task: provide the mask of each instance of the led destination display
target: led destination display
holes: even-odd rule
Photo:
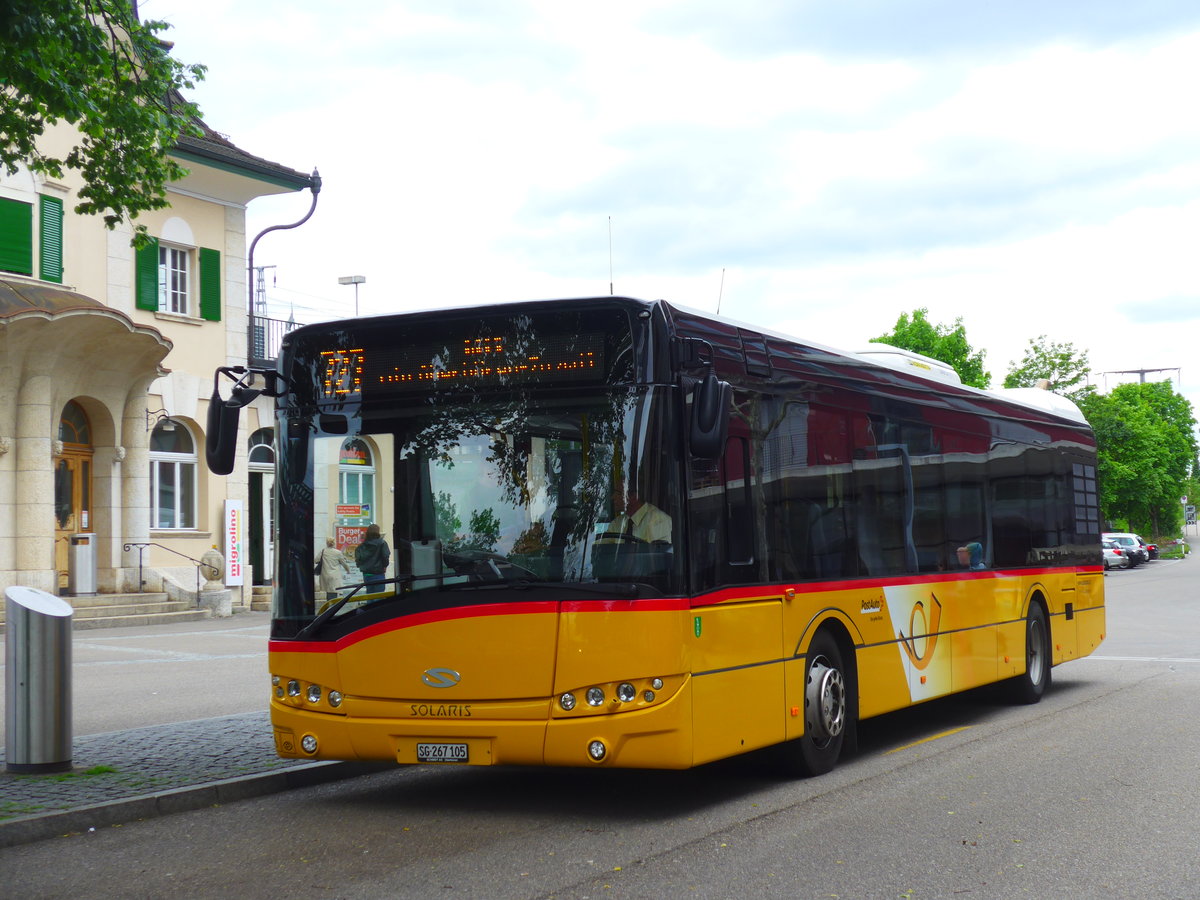
[[[323,370],[319,386],[321,399],[347,399],[391,393],[429,391],[440,389],[506,387],[518,384],[545,383],[593,382],[604,378],[604,337],[603,333],[569,334],[520,334],[510,337],[501,335],[457,337],[398,346],[321,351]]]

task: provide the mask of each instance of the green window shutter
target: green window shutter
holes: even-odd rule
[[[158,241],[152,238],[146,246],[136,250],[135,259],[135,304],[138,309],[156,311],[159,307],[158,287],[159,279],[159,248]]]
[[[202,318],[211,321],[221,321],[221,274],[220,251],[200,247],[199,254],[200,310]]]
[[[60,198],[39,194],[40,204],[40,247],[39,273],[42,280],[61,284],[63,273],[62,247],[63,241],[63,205]]]
[[[0,197],[0,271],[4,271],[33,276],[32,236],[32,208],[31,204]]]

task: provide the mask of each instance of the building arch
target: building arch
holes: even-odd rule
[[[114,539],[120,539],[119,470],[113,471],[125,449],[115,447],[116,425],[109,407],[95,397],[77,395],[63,401],[59,407],[49,463],[53,474],[53,554],[56,586],[60,590],[69,585],[69,551],[72,534],[89,534],[98,572],[102,572],[115,564]]]

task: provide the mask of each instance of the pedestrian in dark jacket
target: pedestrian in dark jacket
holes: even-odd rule
[[[367,584],[377,584],[384,582],[387,569],[390,562],[390,549],[386,541],[382,537],[378,524],[371,523],[367,528],[365,540],[355,548],[355,561]]]

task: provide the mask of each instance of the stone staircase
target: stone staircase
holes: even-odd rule
[[[252,587],[250,600],[250,609],[253,611],[270,612],[271,606],[273,587],[269,585],[255,585]]]
[[[88,596],[68,596],[63,598],[74,607],[73,630],[80,630],[147,625],[169,624],[210,618],[212,614],[211,608],[198,608],[190,602],[170,600],[166,593],[137,593],[133,594],[99,594]],[[5,633],[4,604],[0,604],[0,634]]]

